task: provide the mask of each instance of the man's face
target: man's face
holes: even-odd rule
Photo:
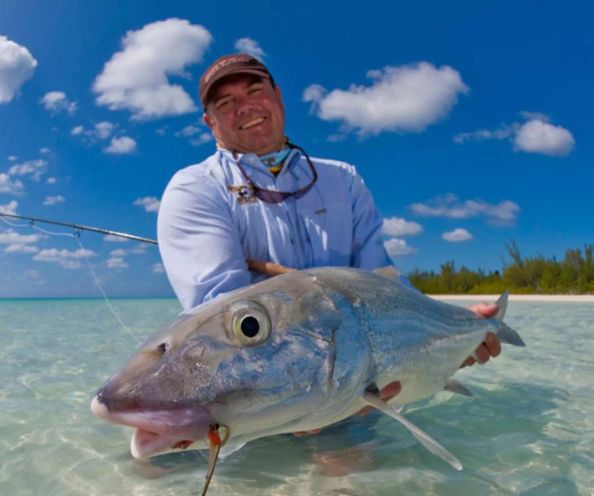
[[[239,75],[224,80],[212,90],[213,94],[209,100],[203,119],[206,124],[212,131],[218,143],[227,149],[241,153],[254,153],[258,155],[262,155],[282,148],[285,141],[284,134],[284,109],[280,91],[277,86],[273,88],[270,80],[251,77],[247,75]]]

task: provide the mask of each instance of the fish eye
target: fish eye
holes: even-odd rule
[[[260,329],[260,325],[256,317],[248,315],[241,319],[239,326],[241,331],[245,337],[251,338],[255,337],[258,333]]]
[[[163,354],[167,351],[168,347],[166,342],[162,342],[157,346],[157,350],[162,354]]]
[[[228,328],[233,339],[241,345],[246,346],[254,346],[260,344],[266,340],[270,333],[271,326],[270,319],[266,310],[259,303],[249,301],[247,302],[239,302],[232,306],[229,313],[230,321]]]

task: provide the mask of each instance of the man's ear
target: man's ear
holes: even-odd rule
[[[202,117],[203,122],[207,125],[206,126],[212,129],[212,121],[210,116],[205,112]]]

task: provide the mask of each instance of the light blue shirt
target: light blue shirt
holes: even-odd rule
[[[381,232],[383,220],[369,192],[353,166],[342,162],[311,158],[319,177],[314,186],[300,199],[291,198],[279,203],[265,203],[256,198],[245,188],[246,182],[237,165],[237,159],[253,182],[261,188],[283,191],[294,191],[307,185],[313,178],[305,157],[297,150],[292,150],[283,169],[275,177],[254,153],[234,156],[229,151],[219,150],[205,161],[178,171],[171,180],[163,194],[158,217],[158,242],[165,269],[175,292],[185,311],[220,294],[254,283],[264,277],[247,270],[246,258],[274,262],[296,269],[325,266],[348,266],[371,269],[393,265],[384,247]]]

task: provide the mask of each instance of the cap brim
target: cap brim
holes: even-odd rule
[[[267,71],[260,69],[240,68],[230,69],[230,70],[214,77],[209,82],[207,88],[205,88],[204,94],[201,98],[203,106],[206,107],[209,99],[209,95],[212,91],[215,85],[227,78],[234,75],[241,74],[247,74],[260,76],[268,79],[272,79],[270,75]]]

